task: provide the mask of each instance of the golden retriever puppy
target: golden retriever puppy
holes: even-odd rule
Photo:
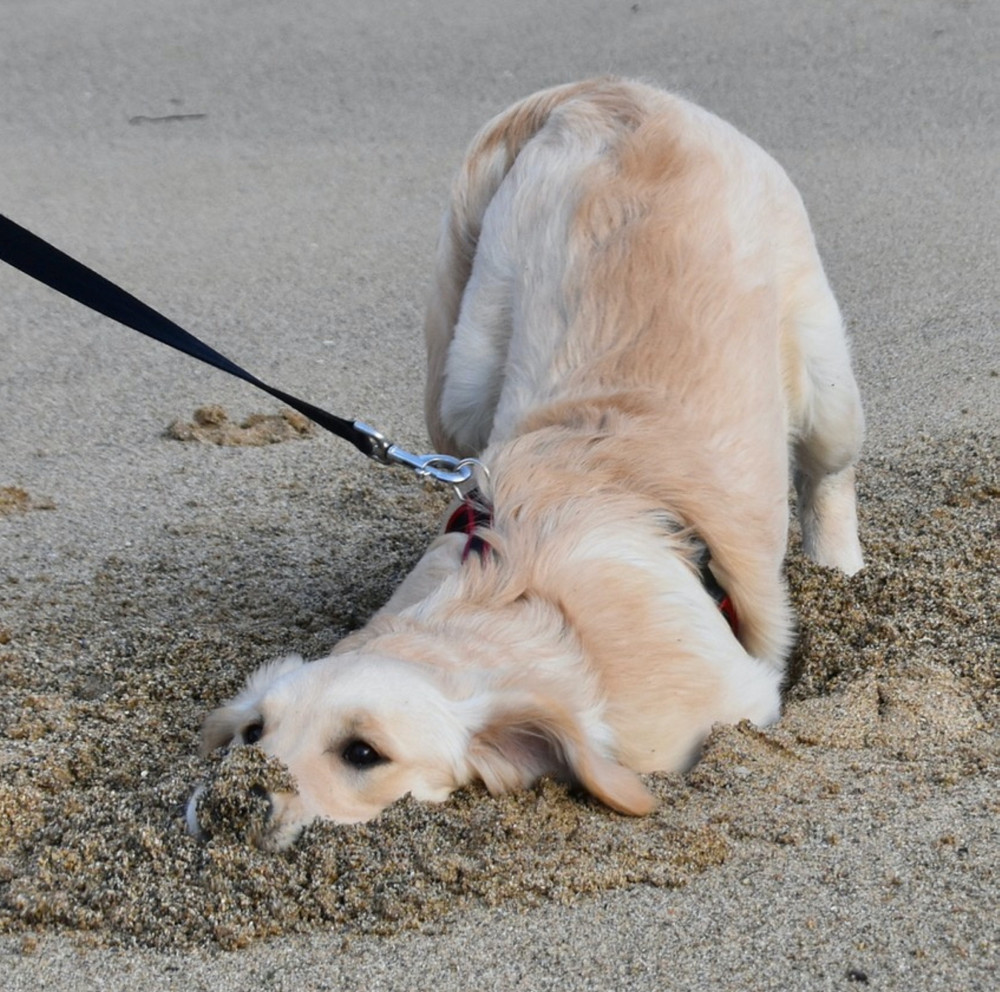
[[[860,568],[853,469],[862,439],[863,418],[840,315],[823,270],[800,197],[782,169],[753,142],[708,112],[645,84],[605,78],[550,89],[521,101],[489,123],[470,146],[445,216],[426,328],[429,369],[425,415],[437,450],[477,458],[484,464],[467,527],[445,530],[383,610],[321,661],[285,660],[263,667],[236,698],[207,718],[202,732],[205,751],[233,742],[253,742],[288,765],[299,791],[273,795],[268,846],[283,847],[312,819],[362,822],[405,794],[437,802],[477,778],[493,792],[517,789],[548,773],[574,781],[616,811],[643,815],[654,803],[637,773],[686,768],[715,722],[774,722],[793,624],[782,576],[793,468],[805,549],[818,562],[852,573]],[[188,824],[198,831],[196,802],[192,800]]]

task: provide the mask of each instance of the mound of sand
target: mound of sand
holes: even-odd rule
[[[277,414],[253,414],[238,424],[230,420],[224,408],[215,404],[195,409],[191,423],[175,419],[166,429],[167,436],[180,441],[197,441],[225,446],[258,446],[306,438],[315,435],[315,427],[306,417],[290,409],[283,409]]]
[[[51,500],[41,499],[34,499],[27,490],[16,486],[5,486],[0,488],[0,517],[8,515],[26,512],[30,510],[48,510],[55,509],[55,505]]]
[[[324,601],[297,605],[261,598],[252,585],[226,599],[186,601],[187,627],[156,622],[185,592],[185,578],[166,559],[136,571],[113,561],[69,604],[28,597],[18,602],[0,651],[0,929],[13,933],[60,929],[99,944],[141,944],[165,949],[210,941],[229,949],[269,935],[326,928],[346,936],[426,925],[466,902],[534,904],[638,884],[676,886],[756,845],[794,845],[817,838],[833,847],[852,808],[877,801],[876,819],[931,791],[946,793],[969,779],[996,780],[1000,751],[992,725],[999,715],[997,437],[964,436],[945,443],[922,440],[863,466],[860,491],[868,567],[851,579],[817,568],[792,551],[787,572],[802,627],[784,717],[775,728],[717,727],[700,762],[687,776],[648,776],[661,806],[647,819],[623,818],[552,782],[498,800],[471,788],[438,807],[403,799],[372,824],[344,827],[316,823],[287,853],[263,853],[250,843],[264,813],[253,789],[284,773],[253,747],[203,762],[193,756],[199,719],[267,656],[290,648],[319,652],[381,602],[426,541],[441,500],[424,498],[408,480],[373,486],[347,481],[335,496],[342,514],[330,524],[338,562],[323,579]],[[209,781],[203,804],[213,838],[197,842],[183,830],[183,807],[194,782]],[[940,842],[961,850],[959,833]],[[380,522],[375,554],[372,520]],[[235,559],[232,575],[250,567]]]

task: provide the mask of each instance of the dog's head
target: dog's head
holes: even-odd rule
[[[254,744],[286,765],[297,785],[297,791],[269,794],[271,813],[264,846],[280,848],[292,843],[302,828],[317,817],[345,823],[368,821],[394,801],[408,794],[419,800],[443,801],[456,789],[478,778],[495,794],[527,786],[544,773],[573,778],[611,807],[629,814],[647,813],[655,803],[636,775],[604,755],[589,739],[581,724],[556,700],[538,692],[509,690],[454,693],[423,665],[353,651],[306,664],[296,656],[265,665],[252,675],[243,691],[207,717],[201,731],[204,754],[224,745]],[[188,828],[199,834],[195,794],[188,807]]]

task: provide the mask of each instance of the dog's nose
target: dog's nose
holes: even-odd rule
[[[245,793],[251,801],[237,803],[239,817],[234,816],[234,809],[222,809],[222,820],[217,815],[220,810],[207,810],[208,830],[199,819],[198,803],[209,787],[204,783],[195,788],[187,804],[185,815],[186,828],[189,834],[198,839],[210,839],[221,827],[223,833],[245,833],[252,834],[265,828],[274,815],[274,803],[271,793],[263,785],[255,784]],[[254,809],[258,811],[255,816],[250,812]],[[214,802],[214,797],[209,797],[209,803]]]
[[[264,787],[258,784],[253,786],[250,791],[251,797],[255,800],[262,801],[266,809],[265,820],[270,820],[274,811],[274,805],[269,791]]]

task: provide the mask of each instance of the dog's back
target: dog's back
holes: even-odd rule
[[[614,428],[617,461],[633,486],[675,512],[711,546],[715,570],[747,620],[741,636],[750,653],[780,661],[787,651],[791,629],[780,576],[787,528],[788,449],[805,411],[804,367],[796,327],[798,286],[811,287],[832,304],[800,198],[779,166],[754,143],[718,118],[684,100],[640,84],[603,78],[546,91],[519,103],[489,124],[473,143],[456,184],[441,245],[437,286],[427,324],[430,371],[427,393],[428,421],[436,446],[469,455],[548,424],[573,424],[593,441]]]

